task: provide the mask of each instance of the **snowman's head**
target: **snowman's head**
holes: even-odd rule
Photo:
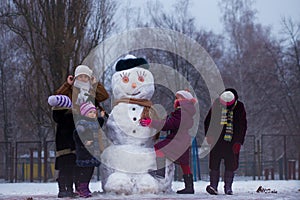
[[[149,65],[147,61],[143,58],[137,58],[131,55],[129,55],[122,59],[119,60],[116,65],[116,71],[112,78],[112,86],[113,94],[115,99],[128,98],[142,99],[146,99],[150,100],[154,93],[154,79],[152,74],[149,70]]]

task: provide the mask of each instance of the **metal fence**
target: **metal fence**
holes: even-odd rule
[[[299,169],[300,151],[299,146],[300,136],[290,135],[262,135],[258,138],[253,135],[247,135],[240,153],[240,164],[238,170],[235,172],[237,177],[265,180],[274,179],[300,179],[299,174]],[[0,152],[2,156],[0,158],[0,179],[7,182],[47,182],[55,180],[55,171],[54,167],[55,159],[55,141],[47,141],[43,143],[39,141],[22,141],[20,142],[0,142]],[[192,156],[191,164],[194,180],[209,180],[208,155],[201,159],[198,151],[200,147],[194,139],[191,152]],[[182,180],[182,173],[180,167],[176,165],[175,170],[174,180]],[[101,180],[98,167],[94,174],[94,180]],[[220,172],[224,171],[223,164]]]
[[[296,174],[299,180],[299,171],[300,149],[299,147],[300,143],[300,135],[268,135],[266,134],[261,136],[261,151],[259,155],[260,156],[259,160],[261,160],[259,168],[261,169],[258,175],[259,178],[272,179],[286,179],[284,180],[292,179],[296,179]]]
[[[1,179],[12,182],[13,178],[13,156],[14,158],[13,153],[12,143],[8,142],[0,142],[0,154],[2,155],[0,158],[0,179]]]

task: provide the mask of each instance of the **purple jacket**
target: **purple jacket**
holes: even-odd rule
[[[180,106],[176,108],[173,112],[169,114],[165,120],[155,120],[153,119],[151,123],[151,127],[164,131],[169,131],[167,138],[155,144],[155,150],[159,150],[165,154],[168,158],[179,163],[188,165],[190,156],[191,137],[189,133],[189,129],[191,129],[193,125],[193,117],[196,113],[196,109],[194,103],[188,100],[180,100]]]

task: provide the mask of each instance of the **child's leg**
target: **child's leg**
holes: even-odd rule
[[[176,192],[179,194],[194,194],[194,191],[193,176],[189,165],[190,161],[190,148],[188,148],[177,161],[180,165],[183,172],[183,176],[185,188]]]
[[[75,186],[75,192],[79,194],[78,190],[79,191],[78,187],[79,188],[80,179],[80,175],[81,171],[80,172],[80,167],[76,166],[75,166],[73,170],[73,178]]]
[[[66,179],[66,188],[69,193],[73,194],[73,190],[74,176],[73,169],[74,171],[74,165],[68,165],[68,166],[65,171]]]
[[[64,168],[61,168],[59,171],[57,180],[58,184],[59,190],[60,193],[65,192],[66,192],[66,179],[65,172]]]
[[[209,168],[210,170],[209,175],[210,179],[210,183],[206,188],[206,190],[209,194],[216,195],[218,194],[218,182],[219,184],[220,171],[219,171],[222,158],[222,156],[219,151],[213,149],[210,153],[209,158]]]
[[[188,165],[180,164],[181,167],[184,175],[191,174],[192,174],[191,171],[190,166]]]
[[[163,179],[164,177],[165,179],[165,168],[166,170],[165,166],[166,162],[165,156],[163,152],[159,150],[155,147],[156,158],[156,162],[157,168],[156,170],[150,170],[149,173],[151,175],[154,177]]]
[[[176,192],[179,194],[194,194],[194,193],[193,176],[191,172],[190,166],[185,164],[180,163],[181,169],[182,167],[184,181],[185,185],[185,188]]]
[[[81,176],[80,181],[81,183],[86,182],[90,182],[91,179],[94,171],[94,167],[81,167],[81,171],[80,178]]]
[[[91,193],[89,189],[89,183],[93,174],[94,170],[94,167],[79,167],[80,171],[79,186],[79,195],[82,197],[90,197],[91,195]]]
[[[92,193],[89,188],[89,184],[92,178],[94,172],[94,168],[96,167],[88,167],[88,169],[86,169],[87,183],[87,188],[90,194]]]
[[[156,157],[160,157],[161,158],[165,157],[164,153],[161,151],[157,149],[155,149]]]
[[[72,174],[73,176],[72,169],[71,171],[69,165],[64,166],[66,167],[61,167],[59,171],[58,184],[59,188],[59,192],[58,197],[71,197],[73,194],[73,189],[72,185],[73,183],[73,179]]]

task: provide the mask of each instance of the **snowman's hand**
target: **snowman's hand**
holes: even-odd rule
[[[152,121],[150,118],[145,118],[140,120],[140,124],[143,126],[150,126],[150,125]]]

